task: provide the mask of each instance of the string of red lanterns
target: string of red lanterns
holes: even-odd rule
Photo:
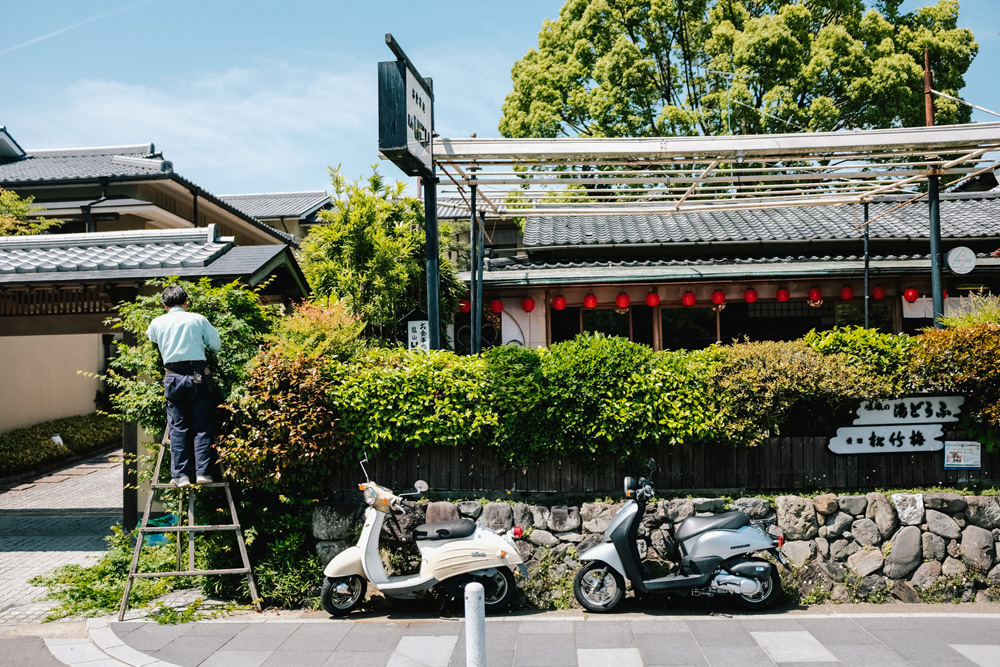
[[[852,301],[856,295],[855,289],[848,284],[839,289],[839,296],[842,301]],[[629,308],[631,304],[631,297],[623,291],[615,297],[616,308]],[[743,294],[744,301],[749,304],[756,303],[759,299],[759,293],[754,287],[748,287]],[[788,302],[792,296],[788,288],[782,287],[775,290],[775,300],[780,303]],[[692,291],[688,290],[681,295],[681,304],[691,307],[697,303],[697,295]],[[568,306],[568,301],[563,295],[556,295],[551,302],[553,310],[562,311]],[[598,307],[598,298],[594,293],[587,293],[583,299],[583,308],[594,309]],[[910,287],[903,291],[902,297],[908,302],[913,303],[921,296],[918,289]],[[657,292],[651,291],[644,298],[645,303],[649,308],[660,305],[661,299]],[[713,304],[720,305],[726,303],[726,295],[723,290],[717,289],[712,292],[710,299]],[[871,297],[876,300],[884,300],[888,293],[885,287],[876,284],[871,291]],[[808,300],[815,303],[823,300],[822,288],[814,287],[807,292]],[[521,303],[523,311],[531,313],[537,304],[532,297],[525,297]],[[471,312],[471,301],[464,299],[459,301],[459,312],[466,313]],[[503,303],[499,300],[492,300],[489,307],[495,314],[503,311]],[[944,298],[947,298],[947,290],[943,290]]]

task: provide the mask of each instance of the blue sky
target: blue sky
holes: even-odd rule
[[[498,136],[497,123],[513,63],[535,45],[543,19],[556,17],[563,0],[508,0],[504,2],[305,1],[219,0],[108,0],[95,3],[78,0],[24,0],[6,3],[0,23],[0,62],[5,92],[0,101],[0,124],[26,149],[154,143],[180,174],[216,194],[330,189],[327,167],[339,164],[349,180],[370,174],[369,165],[378,161],[376,62],[394,58],[384,43],[384,33],[391,32],[423,74],[434,79],[436,130],[443,136]],[[1000,92],[995,71],[1000,59],[1000,8],[995,0],[961,0],[961,25],[973,30],[981,50],[968,75],[964,98],[1000,113]],[[381,162],[380,171],[396,179],[404,176],[391,163]],[[999,120],[987,114],[974,112],[973,121]],[[929,3],[907,0],[906,10]]]

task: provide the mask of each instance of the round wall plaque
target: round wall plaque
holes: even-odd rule
[[[963,246],[959,246],[950,250],[947,254],[947,262],[948,266],[954,273],[963,275],[969,273],[975,268],[976,262],[976,255],[969,247]]]

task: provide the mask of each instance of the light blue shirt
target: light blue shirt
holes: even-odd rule
[[[216,352],[221,349],[221,340],[218,332],[204,316],[186,311],[179,306],[175,306],[166,313],[154,319],[149,326],[146,333],[149,339],[159,347],[164,363],[171,363],[181,361],[206,361],[206,348]]]

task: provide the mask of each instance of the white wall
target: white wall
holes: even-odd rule
[[[103,361],[102,337],[98,334],[56,335],[0,337],[0,432],[31,425],[51,419],[90,413],[96,410],[95,397],[100,384],[97,379],[81,375],[76,371],[100,372]]]

